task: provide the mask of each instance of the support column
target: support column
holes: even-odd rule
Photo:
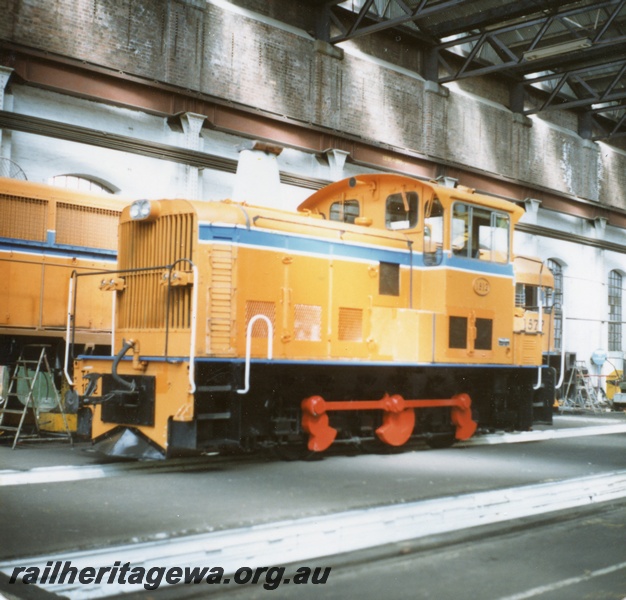
[[[593,220],[592,225],[593,223],[593,233],[597,239],[604,239],[606,231],[606,227],[608,223],[608,218],[600,216],[596,216]]]
[[[512,85],[509,91],[510,101],[510,108],[513,113],[523,114],[524,110],[525,96],[525,89],[523,83],[517,83]]]
[[[535,225],[537,224],[538,218],[539,207],[541,206],[541,200],[536,199],[532,198],[526,198],[524,201],[526,212],[522,218],[523,222]]]
[[[320,4],[320,5],[315,8],[315,18],[316,22],[315,33],[317,40],[325,42],[330,42],[330,33],[331,29],[330,25],[331,19],[331,12],[330,7],[326,4]]]
[[[0,66],[0,110],[7,110],[11,108],[4,105],[9,102],[5,102],[5,90],[13,71],[11,68]],[[11,132],[0,129],[0,157],[6,158],[10,159],[11,155],[10,140],[11,142]]]
[[[578,134],[584,139],[588,140],[592,139],[593,135],[593,124],[594,126],[593,116],[591,112],[588,111],[583,113],[578,116]]]
[[[434,82],[438,82],[439,76],[439,51],[434,49],[426,49],[423,53],[422,69],[420,74],[428,81]]]
[[[343,176],[343,171],[346,160],[350,153],[346,151],[335,149],[326,149],[323,154],[327,157],[330,170],[330,178],[333,180],[340,180]]]
[[[207,116],[193,113],[182,113],[180,119],[184,134],[184,147],[188,149],[201,151],[203,148],[203,141],[201,137],[201,131]],[[185,165],[185,197],[189,199],[200,199],[202,192],[202,173],[203,169],[189,165]]]

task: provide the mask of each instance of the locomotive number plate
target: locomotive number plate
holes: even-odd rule
[[[479,277],[474,280],[473,284],[473,288],[475,293],[481,296],[485,296],[489,294],[490,290],[490,283],[485,277]]]

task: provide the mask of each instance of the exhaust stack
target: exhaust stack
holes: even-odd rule
[[[281,200],[279,168],[277,158],[282,151],[282,147],[265,142],[253,141],[239,147],[240,153],[232,199],[239,202],[246,202],[264,206],[280,207]]]

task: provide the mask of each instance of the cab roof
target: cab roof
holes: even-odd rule
[[[442,186],[435,182],[419,180],[408,176],[397,174],[362,174],[332,183],[315,192],[299,205],[298,210],[315,212],[326,209],[331,202],[346,198],[358,196],[363,198],[368,192],[372,201],[386,197],[390,194],[400,191],[419,190],[431,190],[442,202],[458,200],[489,207],[509,213],[514,223],[518,221],[524,213],[523,209],[512,202],[478,193],[470,188],[459,186],[454,188]]]

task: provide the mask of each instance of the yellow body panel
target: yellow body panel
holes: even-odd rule
[[[0,312],[0,333],[5,329],[23,329],[38,333],[60,331],[66,328],[70,276],[73,271],[80,273],[100,271],[113,268],[112,263],[103,263],[73,258],[53,257],[46,257],[12,251],[0,253],[0,278],[8,283],[8,292],[4,298]],[[112,298],[99,293],[97,281],[84,279],[80,282],[86,289],[81,290],[76,325],[79,336],[84,337],[93,332],[92,339],[97,339],[98,333],[109,332],[111,328],[112,306]]]
[[[66,413],[65,415],[58,413],[43,412],[39,414],[39,428],[44,431],[63,433],[66,431],[66,422],[67,424],[67,429],[71,432],[76,432],[77,428],[77,414]]]
[[[191,421],[194,415],[193,406],[193,396],[189,394],[189,388],[187,364],[183,363],[172,364],[163,362],[152,362],[143,369],[138,370],[133,367],[131,361],[121,361],[118,371],[119,376],[147,375],[155,377],[156,386],[155,393],[155,401],[154,424],[150,426],[136,425],[135,428],[143,433],[164,448],[168,446],[168,422],[170,418],[179,421]],[[97,437],[106,433],[118,426],[107,422],[102,419],[102,404],[93,406],[93,417],[92,436]],[[82,362],[78,361],[76,365],[75,376],[75,388],[80,394],[84,394],[88,383],[84,377],[91,369],[84,369]],[[98,361],[97,366],[103,372],[111,372],[111,361]],[[102,383],[100,381],[95,395],[100,395]]]
[[[158,212],[161,217],[184,210],[197,213],[197,223],[188,227],[208,227],[212,233],[189,249],[199,273],[193,291],[198,297],[196,356],[245,357],[246,348],[246,325],[254,315],[265,315],[273,325],[274,356],[286,359],[322,359],[394,361],[403,356],[409,362],[447,362],[477,364],[515,364],[520,352],[513,351],[514,289],[512,276],[483,273],[484,260],[468,261],[467,268],[425,267],[418,258],[423,247],[423,222],[407,231],[395,231],[384,227],[384,198],[395,190],[415,189],[420,197],[420,213],[435,195],[448,212],[456,201],[497,210],[508,215],[512,226],[520,217],[523,211],[509,202],[481,196],[470,190],[445,188],[403,177],[380,176],[360,176],[354,188],[346,189],[346,182],[332,184],[309,198],[296,213],[231,203],[189,203],[182,200],[160,201]],[[352,248],[370,248],[372,252],[391,251],[404,258],[398,274],[399,290],[396,296],[379,292],[380,260],[347,257]],[[117,338],[118,349],[122,338],[139,339],[143,355],[162,354],[165,338],[165,324],[153,327],[119,327]],[[349,196],[362,200],[364,225],[327,220],[331,204]],[[179,356],[189,354],[190,330],[171,326],[168,335],[168,354]],[[449,348],[449,316],[467,320],[467,342],[464,348]],[[253,328],[251,341],[252,357],[268,356],[266,324],[258,322]],[[475,347],[476,322],[492,321],[492,345],[488,350]],[[152,226],[152,221],[133,223],[127,213],[121,220],[134,230],[131,240]],[[450,225],[445,222],[443,256],[452,257]],[[308,240],[336,245],[334,251],[306,250]],[[264,234],[263,243],[251,244],[246,241],[251,232]],[[162,285],[157,293],[159,306],[166,302]],[[161,266],[182,256],[172,254]],[[117,293],[123,303],[125,291]],[[223,227],[225,233],[213,233]]]
[[[114,268],[113,257],[117,249],[117,223],[125,201],[99,194],[89,194],[23,181],[0,178],[0,237],[4,242],[0,251],[0,278],[7,284],[0,312],[0,334],[56,336],[66,329],[69,282],[72,272],[102,271]],[[109,337],[102,334],[111,330],[112,298],[99,294],[97,282],[84,280],[85,289],[81,290],[79,303],[77,307],[76,340],[107,343]]]
[[[532,257],[516,256],[514,261],[515,273],[515,282],[525,300],[526,296],[533,298],[532,305],[516,306],[514,317],[514,330],[520,338],[518,353],[519,364],[536,364],[537,349],[535,347],[531,352],[531,337],[538,337],[540,341],[535,341],[535,345],[540,345],[541,349],[538,355],[554,351],[553,307],[544,306],[540,311],[538,303],[546,303],[542,296],[551,295],[554,289],[554,276],[548,267],[540,260]],[[527,349],[522,351],[521,346]],[[519,302],[523,301],[520,297]]]

